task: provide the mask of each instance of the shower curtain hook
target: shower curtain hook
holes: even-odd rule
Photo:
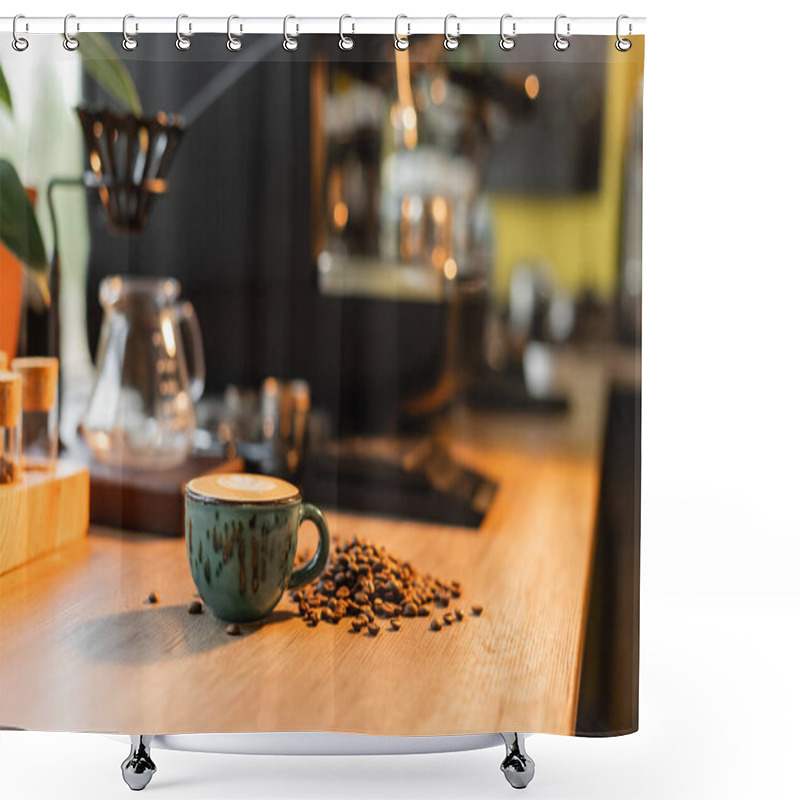
[[[191,44],[190,40],[182,34],[180,28],[181,20],[188,18],[188,14],[179,14],[176,19],[176,48],[182,51],[188,50]],[[192,28],[190,22],[189,27],[189,32],[191,33]]]
[[[395,24],[394,28],[395,34],[394,48],[399,51],[404,51],[408,49],[410,45],[410,24],[407,23],[407,34],[404,36],[400,36],[399,31],[399,21],[402,19],[408,19],[406,15],[402,14],[395,17]]]
[[[506,34],[504,30],[504,24],[507,19],[513,19],[512,14],[504,14],[500,20],[500,38],[499,45],[502,50],[507,51],[513,49],[515,45],[515,41],[513,37],[516,33],[516,23],[512,20],[512,31],[511,35]]]
[[[19,52],[25,51],[29,45],[29,41],[25,38],[18,35],[17,28],[18,20],[25,19],[25,15],[18,14],[13,17],[12,32],[13,38],[12,45],[15,50]],[[27,29],[27,22],[26,24],[26,31]]]
[[[68,29],[69,20],[77,18],[75,14],[67,14],[64,19],[64,34],[63,32],[64,40],[63,45],[65,49],[71,52],[77,50],[79,43],[78,39],[70,35]],[[79,30],[79,25],[77,25],[75,29]]]
[[[134,37],[129,35],[127,31],[127,23],[129,19],[135,19],[134,15],[130,14],[126,14],[123,18],[122,27],[122,32],[123,38],[121,44],[123,48],[127,51],[135,50],[138,45],[138,40]],[[138,23],[135,23],[134,29],[138,32]]]
[[[560,14],[555,17],[554,28],[554,33],[555,37],[554,42],[554,47],[557,51],[562,52],[568,48],[570,44],[569,40],[559,33],[558,27],[560,19],[567,19],[567,15]],[[571,32],[569,20],[566,25],[566,35],[569,36]]]
[[[348,51],[353,49],[355,44],[354,39],[350,36],[345,36],[343,30],[343,24],[346,19],[352,19],[351,15],[345,14],[340,17],[339,24],[339,37],[340,35],[339,46],[342,51]],[[351,33],[355,33],[355,23],[351,23]]]
[[[456,14],[449,14],[445,16],[444,25],[444,40],[443,44],[444,48],[450,51],[456,50],[459,46],[460,24]],[[455,36],[448,32],[448,24],[450,19],[456,19],[456,32]]]
[[[240,18],[234,14],[228,17],[227,26],[227,32],[228,40],[226,44],[229,51],[236,52],[240,50],[242,46],[242,40],[232,35],[231,24],[233,20],[237,20]],[[240,33],[242,29],[240,25]]]
[[[284,18],[283,31],[284,37],[283,48],[287,51],[293,51],[297,49],[298,45],[297,39],[288,35],[288,24],[289,20],[296,20],[296,16],[288,15]],[[299,25],[296,23],[296,33],[299,33]]]
[[[616,34],[617,40],[615,44],[616,49],[621,52],[626,52],[631,49],[632,43],[628,38],[622,38],[620,31],[620,24],[623,19],[629,19],[628,15],[621,15],[617,17],[616,28]],[[628,33],[630,36],[631,30],[631,25],[629,21],[628,26]]]

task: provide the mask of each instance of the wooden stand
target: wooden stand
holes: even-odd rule
[[[0,486],[0,575],[65,544],[86,535],[89,523],[89,474],[87,468],[60,461],[54,473],[24,472],[22,480],[13,484]]]
[[[183,485],[194,477],[212,472],[236,472],[244,470],[244,462],[239,457],[227,460],[208,456],[192,455],[182,465],[168,470],[150,471],[126,469],[116,469],[94,462],[90,465],[91,477],[91,520],[93,524],[100,524],[120,529],[177,536],[183,536]]]

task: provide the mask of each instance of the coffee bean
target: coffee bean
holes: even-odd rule
[[[351,628],[354,632],[358,633],[362,631],[363,625],[359,620],[353,620],[351,623]]]
[[[401,628],[401,623],[396,619],[392,619],[391,618],[390,623],[391,628],[395,631],[399,631]]]
[[[158,604],[160,599],[158,592],[154,590],[149,593],[147,600],[151,604]]]
[[[406,604],[403,608],[403,615],[407,617],[413,617],[417,616],[418,612],[418,608],[416,604],[412,602]]]
[[[450,625],[454,622],[454,617],[452,613],[448,612],[443,615],[443,620],[446,625]]]
[[[464,615],[461,609],[455,609],[455,617],[457,621],[462,621],[464,617]]]
[[[442,627],[441,623],[435,618],[435,617],[431,619],[430,626],[431,630],[436,631],[440,631]]]
[[[430,615],[430,609],[426,606],[423,605],[418,608],[418,616],[421,616],[426,617]]]
[[[226,628],[226,634],[233,636],[237,636],[241,634],[241,629],[239,625],[235,623],[231,623]]]
[[[377,636],[380,630],[379,626],[375,623],[370,623],[367,627],[368,634],[373,637]]]
[[[481,615],[483,611],[483,607],[480,605],[473,605],[471,608],[473,615],[477,616]]]
[[[187,609],[189,614],[193,614],[194,615],[203,613],[203,607],[200,602],[195,600],[189,604]]]

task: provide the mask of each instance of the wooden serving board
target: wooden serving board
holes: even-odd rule
[[[93,462],[90,467],[91,477],[91,520],[93,524],[100,524],[133,531],[141,531],[178,536],[183,536],[183,501],[182,490],[185,483],[197,476],[213,472],[235,472],[243,470],[244,463],[240,458],[226,459],[210,456],[192,455],[181,465],[173,469],[154,471],[112,468]]]
[[[85,467],[67,462],[59,462],[55,473],[25,472],[21,481],[13,484],[0,486],[0,575],[67,543],[85,536],[89,526],[89,472]]]

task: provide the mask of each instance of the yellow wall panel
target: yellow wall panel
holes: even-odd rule
[[[492,193],[489,197],[495,221],[495,253],[494,292],[501,304],[506,305],[511,271],[518,262],[545,259],[553,264],[559,284],[573,292],[587,288],[603,299],[610,299],[616,287],[624,158],[628,134],[629,111],[636,98],[644,63],[644,37],[632,37],[633,49],[627,53],[619,53],[614,46],[614,39],[608,39],[608,61],[603,65],[607,71],[600,168],[599,190],[595,193],[561,197],[531,196]]]

